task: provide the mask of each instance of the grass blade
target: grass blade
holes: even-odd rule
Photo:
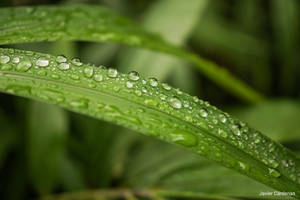
[[[195,64],[195,67],[199,70],[206,76],[220,86],[226,89],[233,94],[249,102],[256,102],[261,100],[262,96],[244,83],[213,63],[202,58],[193,53],[189,52],[167,42],[158,36],[153,34],[148,33],[134,24],[129,20],[104,8],[95,6],[64,6],[58,7],[50,6],[32,7],[4,8],[0,9],[1,14],[0,23],[0,44],[7,44],[27,42],[48,41],[55,41],[60,39],[69,40],[95,41],[108,42],[115,42],[133,46],[141,47],[158,51],[183,58]]]
[[[136,73],[122,74],[113,69],[107,69],[83,64],[77,60],[69,60],[64,57],[11,49],[0,49],[0,91],[7,93],[39,100],[58,105],[72,111],[115,123],[140,132],[183,147],[224,165],[276,189],[283,191],[293,191],[299,195],[300,188],[299,184],[300,176],[299,162],[293,153],[281,145],[264,136],[259,132],[251,128],[247,124],[232,117],[205,102],[164,84],[160,84],[156,79],[144,79]]]

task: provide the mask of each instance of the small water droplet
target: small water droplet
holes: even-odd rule
[[[10,57],[5,55],[1,55],[3,56],[0,56],[0,62],[1,64],[5,64],[9,62],[10,61]]]
[[[268,168],[269,172],[270,175],[277,178],[281,176],[281,175],[277,170],[270,168]]]
[[[221,129],[218,129],[218,134],[224,138],[227,138],[227,133]]]
[[[25,60],[21,62],[17,65],[16,70],[20,72],[25,72],[29,70],[32,66],[32,63],[30,61],[26,60]]]
[[[187,147],[191,147],[196,146],[198,142],[197,138],[194,134],[189,132],[185,130],[176,129],[170,134],[171,136],[171,140],[176,143]]]
[[[78,99],[76,100],[72,100],[70,103],[71,106],[77,108],[87,108],[88,106],[88,100],[86,99]]]
[[[235,135],[240,136],[241,134],[240,126],[237,124],[232,124],[230,128],[231,128],[232,131]]]
[[[158,104],[158,102],[154,100],[150,99],[147,99],[143,102],[145,102],[145,104],[153,106],[157,106]]]
[[[143,93],[139,90],[135,90],[135,94],[138,96],[141,96],[142,94]]]
[[[128,88],[132,88],[134,84],[132,83],[134,82],[127,81],[126,84],[127,89]]]
[[[12,60],[13,63],[19,63],[20,62],[20,58],[18,57],[14,57]]]
[[[71,60],[72,64],[73,64],[77,66],[81,66],[82,64],[82,63],[79,58],[74,58]]]
[[[157,87],[158,86],[158,82],[156,78],[151,78],[150,77],[149,82],[152,87]]]
[[[135,81],[139,80],[140,78],[138,72],[134,71],[129,72],[129,75],[128,76],[130,80]]]
[[[108,76],[112,78],[116,78],[118,75],[118,71],[115,69],[109,68],[108,71]]]
[[[244,171],[248,171],[249,169],[249,168],[248,164],[244,163],[245,162],[238,161],[239,167]]]
[[[180,100],[176,97],[172,97],[168,99],[169,104],[174,108],[179,109],[182,107],[182,104]]]
[[[80,78],[77,74],[73,74],[69,77],[71,77],[71,79],[75,80],[79,80]]]
[[[59,63],[62,63],[67,62],[67,58],[65,56],[61,55],[60,55],[56,57],[56,61]]]
[[[67,63],[62,62],[64,63],[60,63],[58,66],[59,69],[65,71],[63,70],[68,70],[70,67],[71,66]]]
[[[226,123],[227,119],[225,115],[221,114],[218,115],[219,120],[223,123]]]
[[[168,84],[164,83],[162,83],[162,87],[166,90],[169,90],[167,91],[171,90],[171,88]]]
[[[95,74],[94,76],[94,80],[98,82],[104,81],[103,80],[103,75],[101,74]]]
[[[47,67],[49,64],[49,60],[48,60],[45,58],[38,58],[36,62],[36,65],[40,67]]]
[[[84,75],[88,78],[92,77],[94,72],[94,69],[90,66],[86,67],[84,69]]]
[[[202,108],[199,110],[199,112],[201,117],[206,118],[208,115],[208,113],[206,109]]]

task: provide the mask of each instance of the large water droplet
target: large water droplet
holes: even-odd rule
[[[90,66],[86,67],[84,69],[84,75],[88,78],[92,77],[94,72],[94,69]]]
[[[129,72],[129,75],[128,76],[130,80],[136,81],[140,79],[138,72],[134,71]]]
[[[38,60],[37,58],[36,64],[37,66],[42,67],[47,67],[49,64],[49,60],[48,60],[45,58],[39,58]]]
[[[158,82],[156,78],[151,78],[150,77],[149,82],[152,87],[157,87],[158,86]]]
[[[74,58],[71,60],[72,64],[73,64],[77,66],[81,66],[82,64],[82,63],[79,58]]]
[[[198,142],[197,138],[194,134],[184,130],[175,129],[171,134],[170,133],[172,142],[174,142],[181,145],[188,147],[196,146]]]
[[[1,55],[3,56],[0,56],[0,62],[1,64],[5,64],[9,62],[10,61],[10,57],[5,55]]]
[[[199,112],[201,117],[206,118],[208,115],[208,113],[206,109],[202,108],[199,110]]]
[[[116,78],[118,75],[118,71],[115,69],[109,68],[108,71],[108,76],[112,78]]]
[[[25,60],[21,62],[17,65],[16,70],[20,72],[25,72],[29,70],[32,66],[32,63],[29,61]]]
[[[58,66],[59,69],[65,71],[63,70],[68,70],[70,67],[71,66],[67,63],[60,63]]]
[[[168,84],[164,83],[162,83],[162,87],[166,90],[169,90],[167,91],[171,90],[171,88]]]
[[[182,104],[180,100],[176,97],[172,97],[168,99],[169,104],[174,108],[179,109],[182,107]]]
[[[60,55],[56,57],[56,61],[59,63],[62,63],[67,62],[67,58],[65,56],[61,55]]]
[[[281,175],[277,170],[270,168],[268,168],[269,172],[270,175],[277,178],[281,176]]]

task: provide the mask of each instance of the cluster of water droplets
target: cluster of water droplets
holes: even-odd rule
[[[151,108],[156,109],[175,117],[175,121],[180,123],[165,122],[161,121],[158,116],[153,115],[153,119],[142,120],[131,116],[120,108],[109,106],[103,106],[103,103],[94,104],[94,107],[105,109],[111,120],[118,119],[124,119],[140,126],[146,126],[149,130],[155,126],[159,130],[159,126],[173,129],[175,131],[159,137],[188,147],[196,148],[199,154],[211,156],[212,159],[220,161],[228,162],[229,157],[225,158],[224,153],[227,148],[223,145],[219,146],[220,142],[229,143],[234,146],[262,161],[269,167],[269,174],[273,177],[281,177],[280,171],[286,172],[291,180],[300,182],[300,172],[296,170],[296,163],[289,159],[287,152],[260,133],[248,127],[246,123],[233,118],[208,103],[184,93],[178,89],[171,88],[167,83],[160,83],[154,78],[145,79],[134,71],[124,74],[119,73],[116,69],[111,68],[107,69],[103,66],[97,67],[89,65],[83,65],[81,61],[77,58],[69,60],[65,56],[60,55],[55,58],[48,56],[42,56],[27,52],[26,56],[17,53],[11,54],[15,56],[5,55],[0,55],[0,71],[6,71],[25,72],[43,77],[49,77],[53,79],[57,79],[63,82],[71,82],[77,84],[83,83],[90,88],[98,88],[100,91],[117,93]],[[65,97],[57,90],[48,89],[40,93],[59,102],[64,101]],[[88,108],[90,99],[80,98],[67,103],[74,108]],[[244,161],[239,161],[233,164],[242,171],[249,171],[250,166]],[[129,112],[138,115],[144,109],[133,109]],[[196,130],[189,130],[189,122]],[[213,136],[203,134],[208,134],[213,133]],[[215,151],[208,151],[213,148]],[[12,87],[7,88],[12,91]],[[157,134],[154,130],[153,135]]]

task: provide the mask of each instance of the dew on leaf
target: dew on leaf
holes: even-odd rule
[[[81,66],[82,64],[82,63],[79,58],[74,58],[71,60],[72,64],[73,64],[77,66]]]
[[[129,81],[126,82],[126,87],[128,88],[132,88],[134,85],[134,83]]]
[[[63,71],[66,70],[68,70],[70,67],[71,66],[67,63],[60,63],[58,66],[59,69]]]
[[[197,138],[194,134],[184,130],[176,129],[170,134],[171,138],[171,141],[176,143],[187,147],[191,147],[196,146],[198,142]]]
[[[94,72],[94,69],[90,66],[86,67],[84,69],[84,75],[88,78],[92,77]]]
[[[61,55],[60,55],[56,57],[56,61],[59,63],[62,63],[67,62],[67,58],[65,56]]]
[[[152,87],[157,87],[158,86],[158,82],[156,78],[151,78],[150,77],[149,82]]]
[[[48,60],[45,58],[38,58],[36,61],[36,65],[40,67],[47,67],[49,64],[49,60]]]
[[[0,56],[0,62],[1,64],[5,64],[9,62],[10,61],[10,57],[5,55],[1,55],[3,56]]]
[[[139,72],[134,71],[130,71],[132,72],[129,72],[128,77],[130,80],[135,81],[139,80],[140,78],[140,77],[138,73]]]
[[[171,90],[171,88],[168,84],[164,83],[162,83],[162,87],[166,90]]]
[[[32,66],[32,63],[30,61],[26,60],[25,60],[23,61],[22,61],[17,65],[16,70],[20,72],[25,72],[29,70]]]
[[[206,118],[208,115],[208,113],[206,109],[202,108],[199,110],[199,112],[201,117]]]
[[[182,103],[181,102],[178,98],[174,96],[174,97],[169,98],[168,101],[171,106],[172,107],[178,109],[180,109],[182,107]]]
[[[270,168],[268,168],[269,172],[270,175],[277,178],[281,176],[281,175],[277,170]]]
[[[108,76],[111,78],[116,78],[118,75],[118,71],[115,69],[109,68],[108,71]]]

